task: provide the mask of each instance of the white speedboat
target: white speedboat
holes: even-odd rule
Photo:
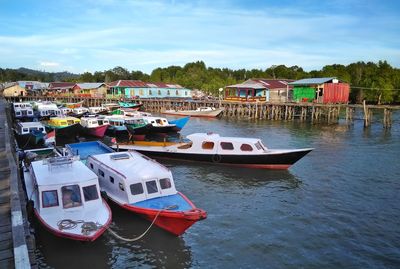
[[[19,119],[30,119],[34,118],[34,114],[32,105],[30,103],[24,102],[17,102],[12,104],[14,105],[12,106],[14,113],[14,118]]]
[[[95,117],[89,116],[91,117],[82,117],[80,120],[80,124],[82,125],[83,129],[83,133],[87,135],[94,136],[99,138],[103,138],[106,131],[109,126],[109,120],[105,118],[101,118]]]
[[[50,232],[57,236],[70,239],[82,241],[93,241],[99,237],[108,227],[111,221],[111,211],[107,204],[100,196],[99,185],[97,175],[94,173],[75,157],[55,157],[31,162],[28,167],[23,167],[27,195],[29,200],[33,202],[33,206],[34,214],[42,225]]]
[[[163,114],[174,115],[186,116],[197,117],[216,117],[220,115],[224,110],[223,108],[205,107],[200,107],[194,110],[180,110],[174,109],[170,110],[166,110],[162,112]]]
[[[196,222],[206,218],[206,212],[198,208],[185,196],[176,190],[171,171],[162,165],[137,152],[113,153],[94,155],[90,155],[85,164],[94,172],[98,175],[102,191],[104,191],[109,199],[124,209],[138,214],[151,221],[156,225],[175,235],[181,235],[191,226]]]

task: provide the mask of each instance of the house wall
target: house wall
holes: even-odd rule
[[[27,93],[26,89],[18,85],[14,85],[14,86],[9,87],[3,90],[3,96],[7,97],[18,96],[26,96],[27,94]]]
[[[184,89],[178,88],[135,88],[128,88],[114,87],[107,91],[107,94],[111,96],[119,96],[127,98],[134,98],[138,96],[140,98],[190,98],[192,97],[190,89],[182,88]]]

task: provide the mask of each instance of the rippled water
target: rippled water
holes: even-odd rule
[[[336,125],[312,125],[308,123],[221,119],[217,120],[191,119],[183,134],[196,132],[213,131],[222,135],[259,137],[271,148],[288,148],[315,147],[313,151],[287,171],[256,170],[190,163],[169,162],[165,163],[173,172],[177,189],[183,192],[199,207],[208,211],[208,219],[194,225],[181,237],[174,237],[155,227],[142,241],[131,243],[121,242],[107,233],[95,242],[87,244],[56,238],[36,224],[37,242],[37,256],[41,267],[68,268],[246,268],[400,268],[400,125],[398,120],[390,131],[385,131],[379,123],[364,131],[361,120],[350,126],[343,123]],[[126,237],[133,237],[142,233],[150,223],[112,205],[114,229]]]

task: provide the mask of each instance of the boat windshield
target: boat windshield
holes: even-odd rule
[[[79,185],[75,185],[64,186],[61,188],[62,196],[63,207],[66,208],[70,208],[80,206],[82,205],[80,190]]]

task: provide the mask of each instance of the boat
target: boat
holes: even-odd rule
[[[33,148],[43,146],[45,141],[44,138],[46,134],[45,128],[42,123],[38,122],[17,122],[17,123],[14,130],[15,130],[15,137],[17,141],[18,145],[20,149],[31,148]]]
[[[114,150],[103,143],[99,141],[87,141],[89,142],[85,142],[66,144],[65,147],[68,155],[79,156],[79,159],[84,163],[86,163],[87,158],[91,155],[95,155],[115,152]]]
[[[116,103],[103,103],[105,104],[101,104],[101,108],[102,107],[109,112],[111,112],[121,107],[120,106],[120,105]]]
[[[111,112],[110,114],[115,115],[121,115],[131,117],[137,117],[148,116],[152,116],[152,114],[147,112],[142,112],[134,109],[128,108],[120,108]]]
[[[106,195],[108,199],[124,209],[140,215],[150,221],[159,227],[177,236],[181,235],[191,226],[198,221],[205,219],[207,215],[205,211],[196,207],[186,196],[176,190],[171,171],[162,165],[139,153],[131,151],[132,152],[102,154],[98,155],[90,155],[87,160],[86,165],[94,172],[98,175],[101,189]]]
[[[194,110],[180,110],[174,109],[170,110],[166,110],[162,112],[163,114],[174,115],[184,116],[199,117],[218,117],[224,110],[224,108],[204,107],[200,107]]]
[[[72,103],[74,102],[66,103],[64,105],[65,107],[73,109],[76,108],[82,107],[82,106],[84,102],[85,101],[78,101],[80,102]]]
[[[49,102],[36,102],[34,108],[36,108],[37,117],[38,117],[43,120],[48,119],[51,117],[59,117],[63,116],[63,115],[62,111],[58,108],[56,104]]]
[[[103,138],[107,129],[109,126],[109,120],[104,118],[92,117],[83,117],[80,119],[80,123],[83,128],[82,133],[86,135],[94,136],[99,138]]]
[[[34,113],[33,108],[31,104],[26,102],[17,102],[12,104],[14,105],[12,106],[14,114],[14,118],[17,119],[24,120],[22,119],[32,120],[34,117]]]
[[[80,119],[73,117],[68,116],[66,117],[53,117],[48,120],[43,122],[43,124],[46,128],[48,132],[49,131],[55,130],[57,136],[74,137],[78,136],[82,130],[82,126],[80,124]]]
[[[130,135],[136,136],[137,135],[146,135],[149,131],[151,129],[152,125],[147,123],[141,118],[127,118],[124,123]]]
[[[121,115],[113,115],[109,116],[105,116],[103,117],[109,121],[109,125],[108,130],[115,134],[121,132],[127,132],[127,129],[125,125],[125,121],[128,117]]]
[[[83,115],[87,115],[89,113],[89,109],[85,107],[76,107],[78,108],[73,108],[72,111],[71,116],[79,118],[85,116]]]
[[[112,216],[111,211],[106,203],[101,197],[99,190],[99,184],[97,175],[91,171],[81,162],[76,157],[66,156],[62,156],[39,160],[30,162],[29,166],[23,166],[23,172],[27,196],[30,201],[34,214],[40,223],[51,233],[57,236],[64,238],[81,241],[93,241],[103,234],[110,224]]]
[[[159,158],[177,159],[184,161],[193,161],[234,166],[239,167],[265,169],[287,169],[307,154],[313,150],[313,148],[295,149],[270,149],[265,146],[260,139],[253,138],[231,137],[223,137],[218,134],[212,133],[196,133],[187,136],[188,142],[181,143],[165,146],[150,146],[133,143],[129,144],[118,144],[118,150],[135,150],[150,157]]]
[[[149,129],[149,133],[163,133],[178,132],[176,124],[173,124],[169,123],[167,119],[162,117],[150,116],[142,116],[142,117],[146,124],[151,124],[150,128]]]
[[[174,120],[169,120],[170,125],[171,124],[175,124],[175,128],[174,130],[178,132],[183,129],[186,124],[187,124],[190,119],[190,116],[188,116],[186,117],[181,118]]]
[[[72,114],[73,112],[74,111],[70,108],[64,107],[59,107],[59,109],[60,109],[63,116],[68,116]]]
[[[120,107],[124,108],[128,108],[132,109],[137,110],[144,105],[140,103],[129,102],[125,102],[119,101],[118,103]]]
[[[89,107],[88,109],[90,114],[102,115],[107,114],[108,114],[108,112],[106,108],[102,107]]]

